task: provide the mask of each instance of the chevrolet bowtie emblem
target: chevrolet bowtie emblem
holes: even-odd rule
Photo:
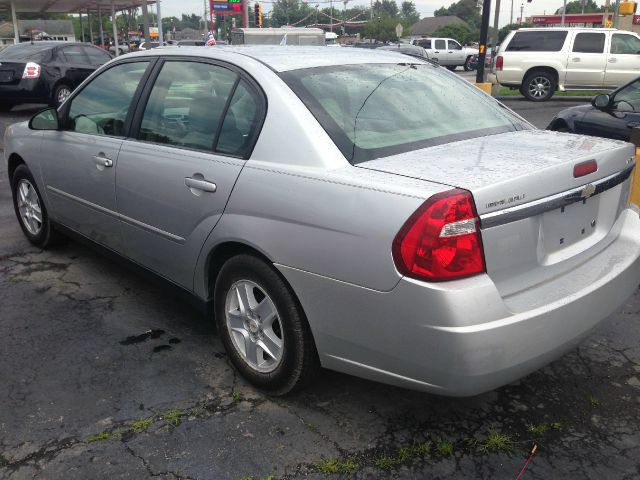
[[[581,192],[580,195],[581,198],[586,199],[593,195],[596,191],[596,187],[592,184],[585,185]]]

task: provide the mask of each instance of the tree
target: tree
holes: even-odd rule
[[[477,41],[479,35],[477,35],[464,25],[460,24],[451,24],[449,25],[441,26],[432,33],[431,37],[452,38],[462,44],[465,44],[471,41]]]
[[[271,18],[273,26],[293,25],[294,24],[301,26],[311,23],[313,23],[315,16],[311,15],[312,11],[308,4],[299,0],[277,0],[273,5],[273,9],[271,14]],[[302,20],[309,16],[305,22],[299,23]]]
[[[367,38],[373,39],[382,42],[396,41],[397,39],[395,29],[399,19],[386,16],[379,16],[368,22],[365,28],[364,33]]]
[[[403,22],[408,26],[414,25],[416,23],[420,20],[420,15],[417,11],[414,2],[406,0],[402,2],[400,15]]]
[[[399,11],[398,6],[395,0],[377,0],[373,5],[373,15],[377,17],[379,16],[383,16],[395,18],[399,16]]]
[[[583,13],[583,8],[581,0],[575,0],[567,3],[566,8],[566,13],[569,14]],[[584,13],[595,13],[604,12],[604,8],[597,5],[594,0],[585,0],[584,9]],[[556,14],[562,14],[563,7],[560,7],[556,12]]]
[[[471,29],[479,28],[481,20],[477,5],[475,0],[460,0],[451,4],[448,8],[442,7],[434,12],[434,16],[456,16],[465,21]]]

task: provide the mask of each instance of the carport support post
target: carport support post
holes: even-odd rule
[[[162,24],[161,5],[161,0],[157,0],[156,4],[157,10],[157,20],[159,39],[159,45],[163,47],[164,39]]]
[[[141,5],[142,9],[143,23],[143,35],[144,39],[146,42],[150,42],[149,29],[148,5],[147,2],[149,0],[143,0]]]
[[[79,12],[79,18],[81,38],[81,42],[85,42],[85,36],[83,19],[82,12]]]
[[[10,6],[14,33],[14,44],[18,44],[20,40],[19,37],[19,31],[17,19],[16,15],[15,4],[14,0],[11,0]]]
[[[486,47],[488,34],[491,0],[484,0],[483,5],[481,23],[480,35],[479,50],[477,71],[476,80],[476,84],[481,84],[485,82],[485,74],[484,70],[485,64]]]
[[[93,32],[90,14],[88,8],[87,10],[87,18],[89,29],[89,37],[90,35],[89,43],[93,44],[94,42],[93,36]]]
[[[104,39],[103,20],[101,10],[99,5],[98,7],[99,25],[100,38],[101,44],[101,46],[104,50]]]
[[[116,21],[116,17],[115,6],[113,0],[112,0],[111,7],[111,14],[112,26],[114,42],[115,56],[119,56],[118,34]]]

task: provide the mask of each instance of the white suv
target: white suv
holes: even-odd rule
[[[450,38],[420,38],[412,40],[412,44],[422,47],[425,49],[429,59],[436,61],[440,64],[451,70],[455,70],[457,66],[463,66],[465,71],[472,70],[471,63],[472,57],[478,54],[478,49],[463,46],[455,40]]]
[[[510,33],[501,46],[496,59],[494,70],[496,83],[513,88],[518,88],[525,97],[533,101],[544,101],[550,99],[556,90],[614,89],[640,76],[640,36],[630,32],[603,28],[523,28]]]

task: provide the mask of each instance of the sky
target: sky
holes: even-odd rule
[[[562,6],[562,0],[533,0],[531,4],[520,0],[513,0],[513,22],[520,16],[520,6],[524,5],[524,17],[541,14],[552,14]],[[175,16],[179,17],[182,13],[203,15],[204,5],[204,0],[161,0],[161,10],[163,16]],[[440,7],[450,5],[454,0],[413,0],[421,17],[433,16],[433,12]],[[501,0],[499,22],[500,26],[508,24],[511,14],[511,0]],[[329,0],[306,0],[309,5],[314,6],[319,3],[323,7],[329,5]],[[348,7],[359,5],[369,5],[369,0],[349,0]],[[271,3],[263,0],[261,4],[264,12],[271,11]],[[333,2],[335,8],[343,8],[342,0],[337,0]],[[491,24],[493,26],[493,12],[495,8],[495,0],[492,0]],[[395,0],[400,5],[403,0]],[[602,2],[596,0],[596,4]],[[250,0],[252,4],[254,0]]]

